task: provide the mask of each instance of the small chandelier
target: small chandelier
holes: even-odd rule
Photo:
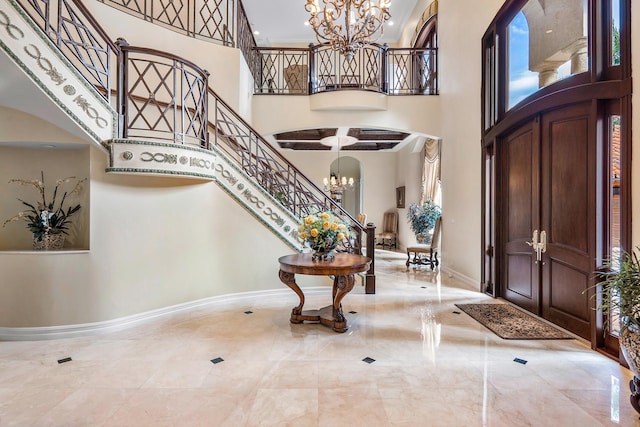
[[[338,153],[337,164],[337,174],[332,176],[323,178],[324,190],[330,193],[333,199],[341,203],[343,191],[353,190],[355,181],[352,177],[347,178],[340,175],[340,151],[342,146],[352,145],[358,141],[357,138],[349,136],[335,136],[324,137],[319,141],[324,145],[325,145],[337,148]]]
[[[389,10],[392,0],[323,0],[324,8],[320,9],[319,0],[308,0],[304,8],[312,15],[308,22],[313,28],[319,42],[329,42],[332,48],[345,56],[348,60],[352,59],[357,51],[366,43],[373,43],[383,35],[383,23],[391,18]],[[344,16],[344,24],[337,21]]]

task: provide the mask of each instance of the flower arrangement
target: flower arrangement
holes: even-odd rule
[[[337,246],[341,242],[348,238],[349,232],[345,223],[329,211],[309,215],[303,219],[303,223],[298,228],[299,238],[312,249],[313,253],[327,254],[331,258],[331,253]],[[313,258],[327,259],[324,255],[318,255]]]
[[[407,216],[412,231],[417,235],[426,235],[430,230],[434,228],[437,218],[441,216],[441,208],[430,200],[428,200],[420,206],[413,203],[409,205]]]
[[[80,210],[80,204],[70,206],[65,209],[65,203],[68,197],[78,193],[82,188],[81,184],[87,179],[78,179],[71,191],[64,191],[59,203],[57,199],[60,187],[64,184],[68,183],[77,178],[74,175],[63,179],[58,179],[54,188],[51,200],[47,201],[46,189],[44,179],[44,173],[41,171],[41,180],[10,179],[9,183],[18,183],[21,185],[32,186],[39,192],[40,198],[36,203],[29,203],[21,199],[17,199],[30,209],[21,212],[4,222],[3,227],[5,227],[8,223],[20,220],[24,220],[27,224],[27,228],[33,233],[34,239],[41,242],[45,236],[56,234],[67,234],[72,216]]]

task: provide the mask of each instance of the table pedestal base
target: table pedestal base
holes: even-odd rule
[[[305,310],[300,314],[295,313],[296,309],[294,308],[291,315],[290,322],[294,324],[299,324],[304,322],[319,323],[331,328],[336,332],[342,333],[348,331],[348,326],[345,317],[341,315],[339,319],[334,316],[334,309],[333,304],[317,310]]]
[[[372,260],[364,256],[355,254],[337,253],[331,261],[316,261],[310,253],[283,256],[279,258],[280,267],[279,276],[280,280],[297,294],[300,302],[291,312],[290,322],[294,324],[300,324],[304,322],[316,322],[331,328],[336,332],[343,333],[348,330],[347,322],[342,310],[341,300],[353,289],[355,281],[354,274],[369,271]],[[329,276],[334,278],[332,289],[332,304],[318,310],[303,310],[305,302],[305,295],[295,280],[295,273],[319,276]]]
[[[295,281],[295,274],[286,272],[280,270],[279,274],[281,281],[292,289],[298,296],[300,300],[300,304],[292,309],[290,322],[296,324],[303,323],[304,321],[315,322],[319,322],[324,325],[331,327],[334,331],[342,333],[348,329],[347,322],[343,314],[341,302],[345,295],[353,289],[355,281],[354,275],[352,274],[335,276],[332,291],[333,304],[318,310],[307,310],[303,311],[305,300],[304,294]]]

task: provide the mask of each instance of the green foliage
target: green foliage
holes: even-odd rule
[[[612,65],[619,65],[621,60],[620,51],[620,33],[618,29],[613,23],[612,25]]]
[[[629,328],[640,331],[640,260],[636,252],[629,254],[623,254],[619,270],[615,270],[603,273],[603,280],[595,286],[602,287],[602,294],[596,294],[598,308],[603,310],[608,313],[619,313],[620,319],[620,326],[622,330]],[[607,268],[613,268],[610,261],[604,266]],[[610,328],[609,323],[605,327]],[[640,250],[638,246],[635,251]],[[608,318],[613,317],[609,314]]]
[[[413,203],[409,205],[407,216],[411,229],[416,235],[421,234],[427,234],[430,230],[434,228],[437,218],[441,216],[441,208],[430,200],[428,200],[421,206]]]
[[[33,234],[37,240],[42,240],[43,236],[47,234],[68,234],[71,218],[75,214],[81,209],[80,204],[72,205],[65,208],[65,203],[70,195],[78,194],[82,187],[81,185],[87,178],[78,180],[71,191],[64,191],[59,203],[57,199],[59,190],[63,185],[77,178],[73,176],[57,180],[51,199],[48,203],[43,171],[41,173],[41,180],[34,180],[12,179],[8,183],[17,183],[24,185],[31,186],[38,190],[40,200],[35,203],[30,203],[18,198],[18,200],[29,209],[21,212],[4,222],[3,227],[11,222],[22,220],[27,223],[27,227]]]

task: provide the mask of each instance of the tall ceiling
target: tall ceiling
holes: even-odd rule
[[[304,25],[309,18],[309,14],[305,9],[306,0],[242,0],[249,21],[253,30],[260,33],[255,36],[258,46],[277,46],[282,44],[299,43],[317,43],[314,32],[310,26]],[[411,13],[419,0],[393,0],[390,9],[393,25],[385,25],[383,37],[378,42],[391,44],[398,41],[402,31],[410,17]]]

